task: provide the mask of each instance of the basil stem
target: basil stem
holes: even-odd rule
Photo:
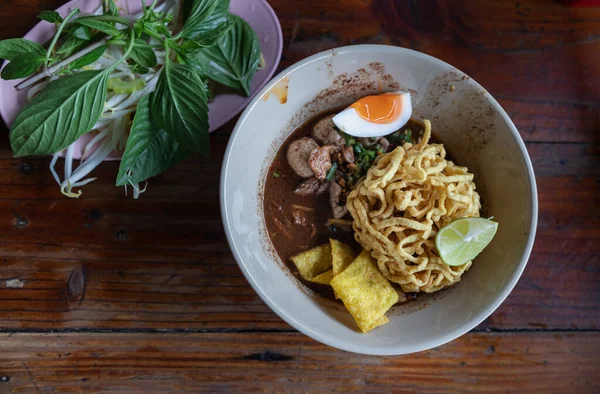
[[[73,16],[79,12],[79,9],[75,8],[68,14],[59,26],[56,33],[53,38],[47,50],[46,54],[46,58],[44,64],[44,68],[46,69],[51,56],[53,50],[63,30],[66,25]]]
[[[18,84],[15,86],[15,90],[19,91],[30,86],[47,77],[51,75],[63,67],[71,63],[84,56],[107,43],[107,39],[105,38],[83,49],[63,60],[47,68],[46,70],[34,75]]]
[[[92,16],[81,18],[82,19],[93,20],[98,21],[109,22],[118,23],[127,26],[129,26],[130,21],[126,18],[116,16],[108,15],[102,15],[98,16]]]

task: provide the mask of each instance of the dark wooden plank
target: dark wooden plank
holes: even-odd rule
[[[43,201],[24,199],[16,207],[18,216],[29,223],[23,228],[15,228],[16,218],[13,213],[6,213],[11,221],[5,228],[2,247],[6,257],[0,266],[0,328],[130,328],[151,329],[288,328],[283,322],[266,307],[246,282],[228,250],[218,213],[195,213],[194,207],[207,206],[190,202],[192,198],[183,191],[177,202],[151,196],[163,191],[149,188],[149,199],[136,202],[120,201],[121,197],[107,198],[98,206],[98,200],[67,201],[62,199]],[[479,327],[496,329],[527,328],[595,329],[600,328],[600,254],[596,245],[600,240],[598,225],[600,218],[600,184],[596,167],[588,163],[596,159],[577,150],[570,156],[585,163],[571,165],[566,152],[580,145],[534,144],[529,147],[537,163],[540,212],[538,235],[532,258],[519,284],[501,308]],[[83,266],[87,271],[85,295],[81,303],[72,306],[66,297],[71,273]],[[23,288],[7,287],[6,280],[21,280]],[[565,166],[552,164],[557,153],[566,158]],[[58,222],[46,211],[53,205],[52,211],[64,212]],[[135,219],[126,209],[136,210]],[[194,229],[199,222],[202,229]],[[171,173],[180,173],[177,167]],[[552,168],[558,173],[552,177]],[[559,175],[566,171],[570,176]]]
[[[394,392],[484,392],[498,390],[503,392],[560,393],[568,392],[591,393],[600,391],[600,359],[596,356],[600,350],[600,333],[567,334],[563,333],[472,333],[439,348],[404,357],[379,357],[356,355],[332,349],[297,333],[274,333],[246,333],[178,334],[26,334],[0,335],[0,392],[29,393],[82,392],[106,393],[125,392],[157,393],[162,392],[314,392],[329,391],[352,392],[387,392],[393,387]]]

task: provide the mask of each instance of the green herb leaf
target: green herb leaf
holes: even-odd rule
[[[207,97],[203,81],[191,66],[183,64],[171,64],[168,60],[158,80],[155,90],[150,98],[153,119],[153,123],[158,127],[165,130],[171,137],[181,143],[188,149],[205,154],[209,152],[209,145],[208,130],[209,132]]]
[[[75,20],[74,22],[79,24],[101,32],[106,34],[110,36],[116,36],[120,34],[120,31],[115,27],[113,23],[106,22],[97,20],[91,19],[93,17],[86,17],[84,18],[80,18]],[[74,33],[78,31],[78,28]],[[78,38],[83,38],[82,36]]]
[[[248,96],[250,93],[250,83],[256,71],[260,58],[260,48],[258,39],[256,34],[246,22],[237,16],[232,16],[235,20],[235,24],[214,46],[200,49],[196,52],[194,57],[196,62],[200,65],[202,71],[211,79],[222,84],[242,92]]]
[[[119,14],[119,12],[118,8],[113,0],[103,0],[104,2],[105,10],[104,12],[110,14],[108,15],[118,16]]]
[[[148,67],[144,67],[139,65],[140,64],[135,64],[131,65],[131,71],[134,73],[142,74],[142,75],[146,74],[150,71]]]
[[[108,47],[106,45],[102,45],[85,55],[69,64],[69,70],[72,70],[82,68],[97,61],[104,53]]]
[[[45,62],[45,56],[37,53],[23,53],[13,58],[2,70],[0,76],[6,80],[19,79],[27,77],[35,73],[38,68]]]
[[[28,53],[29,54],[36,54],[45,55],[45,51],[46,52],[42,46],[34,42],[25,39],[19,38],[12,39],[8,39],[0,41],[0,59],[4,59],[10,61],[19,55]]]
[[[63,19],[58,12],[54,11],[42,11],[37,17],[42,20],[52,23],[60,23],[64,20]]]
[[[74,53],[80,49],[84,46],[88,44],[88,41],[78,38],[74,36],[69,36],[58,49],[57,54],[62,56],[67,57]]]
[[[73,36],[82,40],[90,41],[91,37],[92,37],[90,29],[86,26],[80,26],[71,32],[72,36]]]
[[[54,153],[67,147],[83,134],[90,131],[101,115],[105,103],[108,77],[113,68],[109,68],[101,71],[84,71],[49,83],[47,87],[35,96],[32,101],[21,110],[14,123],[10,135],[11,147],[15,156],[38,155],[46,155]]]
[[[188,50],[204,47],[212,46],[225,34],[233,27],[236,21],[229,12],[229,0],[225,0],[218,3],[214,10],[200,23],[194,25],[190,25],[182,34],[183,37],[188,39],[184,48]]]
[[[157,59],[154,51],[151,46],[141,39],[136,39],[134,46],[129,56],[139,65],[143,67],[153,67],[157,65]]]
[[[125,151],[120,164],[116,185],[121,186],[126,185],[130,182],[134,184],[142,182],[166,170],[186,157],[190,152],[184,148],[180,143],[170,137],[164,130],[156,128],[152,123],[150,117],[150,103],[149,96],[144,96],[138,104]]]
[[[184,14],[187,13],[186,7],[189,7],[189,14],[178,36],[184,38],[191,38],[195,29],[199,28],[204,21],[217,9],[221,0],[193,0],[191,6],[184,4]]]

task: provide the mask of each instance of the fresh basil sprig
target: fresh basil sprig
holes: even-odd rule
[[[55,154],[66,149],[65,181],[60,181],[54,172],[64,194],[73,197],[80,196],[71,190],[94,180],[82,178],[115,149],[124,151],[116,182],[117,186],[132,185],[135,196],[141,192],[138,184],[167,169],[193,152],[208,154],[209,148],[208,100],[213,94],[208,90],[209,80],[237,90],[246,95],[250,95],[250,83],[260,60],[260,47],[256,35],[249,25],[240,18],[229,13],[229,0],[182,0],[183,17],[179,23],[168,9],[157,10],[158,0],[144,7],[141,18],[134,20],[129,16],[122,16],[114,0],[102,0],[101,15],[81,15],[76,8],[63,17],[57,11],[45,11],[39,14],[39,19],[56,25],[56,33],[46,46],[20,38],[0,41],[0,58],[8,61],[0,75],[4,79],[28,78],[15,86],[19,90],[44,82],[44,87],[37,86],[32,99],[18,114],[12,126],[10,137],[11,147],[15,156]],[[91,156],[72,172],[73,143],[96,127],[101,130],[85,148],[84,155]]]
[[[82,135],[90,131],[99,119],[104,107],[107,90],[107,84],[110,73],[129,56],[134,42],[134,37],[131,33],[130,43],[123,57],[111,66],[101,71],[85,71],[52,82],[27,105],[21,110],[12,127],[10,135],[11,147],[15,156],[42,155],[52,154],[65,148],[72,144]]]

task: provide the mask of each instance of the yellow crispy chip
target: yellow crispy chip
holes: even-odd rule
[[[363,251],[352,264],[345,269],[342,273],[334,277],[330,283],[334,290],[336,295],[340,298],[355,320],[362,332],[366,332],[375,327],[386,311],[398,301],[398,294],[381,272],[370,255],[369,251]]]
[[[332,257],[333,275],[334,277],[340,274],[344,270],[355,260],[356,256],[353,250],[346,244],[334,239],[330,239],[330,243],[332,252]]]
[[[306,280],[310,281],[316,276],[332,268],[332,261],[331,248],[330,244],[326,244],[316,247],[292,257],[291,258],[292,261],[296,266],[302,277]]]
[[[333,270],[329,270],[325,272],[316,276],[311,279],[311,282],[324,285],[330,285],[330,281],[332,280],[333,276]]]
[[[367,332],[372,330],[377,327],[387,323],[389,322],[388,318],[384,315],[378,319],[371,325],[365,328],[366,329],[362,332]]]

